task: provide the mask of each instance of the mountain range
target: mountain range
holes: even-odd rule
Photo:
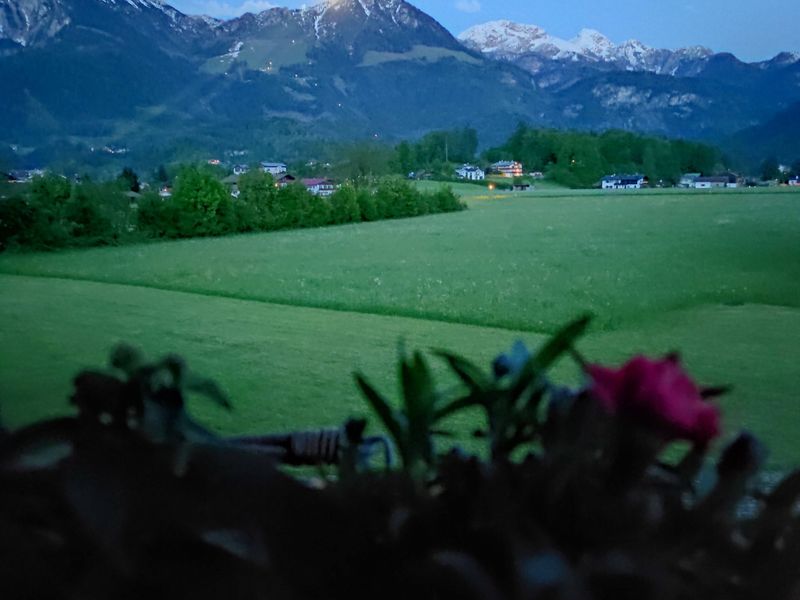
[[[429,130],[468,125],[478,129],[483,145],[501,141],[521,121],[547,127],[599,130],[617,128],[720,142],[758,129],[763,148],[771,150],[767,134],[800,98],[800,56],[784,53],[767,62],[749,63],[700,47],[672,51],[651,48],[633,40],[617,46],[597,31],[585,30],[572,40],[561,40],[534,26],[499,21],[472,28],[456,38],[429,16],[404,0],[332,0],[304,9],[275,8],[226,21],[184,14],[159,0],[0,0],[0,122],[0,148],[0,162],[41,162],[76,154],[95,161],[92,149],[110,145],[131,148],[131,161],[150,162],[244,147],[261,156],[298,156],[316,152],[324,141],[372,137],[389,140],[419,136]],[[779,151],[791,154],[797,147],[783,139]]]

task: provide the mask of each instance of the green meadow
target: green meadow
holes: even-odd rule
[[[535,345],[569,319],[587,311],[595,315],[592,330],[579,346],[591,360],[616,364],[636,352],[657,354],[680,349],[690,372],[704,384],[730,384],[733,391],[722,400],[729,433],[745,426],[769,441],[773,466],[800,460],[800,254],[800,193],[778,190],[683,193],[656,190],[631,193],[570,192],[541,186],[532,193],[496,193],[477,186],[457,185],[471,209],[460,213],[335,227],[44,254],[0,255],[0,408],[3,420],[13,426],[66,411],[71,377],[81,367],[102,365],[111,346],[121,339],[140,346],[153,355],[178,351],[199,372],[216,377],[232,395],[236,409],[228,414],[197,401],[192,408],[208,423],[223,433],[258,432],[338,424],[348,416],[367,413],[352,383],[351,371],[359,369],[390,394],[396,390],[394,363],[399,338],[410,348],[446,347],[484,364],[518,338]],[[563,362],[556,373],[566,381],[578,381],[575,367]],[[454,425],[466,435],[472,424],[466,421]]]

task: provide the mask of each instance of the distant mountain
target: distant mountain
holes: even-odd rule
[[[593,129],[616,127],[715,140],[728,140],[733,132],[762,123],[800,98],[800,55],[786,52],[766,61],[746,64],[729,53],[716,53],[702,45],[674,50],[652,48],[634,39],[618,45],[597,30],[583,29],[574,39],[566,40],[550,35],[540,27],[505,21],[495,21],[470,28],[457,37],[463,44],[489,58],[515,65],[531,73],[537,88],[548,91],[555,105],[561,107],[562,125]]]
[[[768,61],[749,65],[703,48],[675,51],[655,50],[633,41],[617,46],[599,33],[587,29],[571,41],[560,40],[535,27],[503,22],[475,28],[458,40],[432,18],[404,0],[332,0],[303,9],[276,8],[226,21],[187,15],[158,0],[0,0],[0,81],[0,144],[26,149],[25,161],[44,163],[66,155],[101,163],[97,150],[110,144],[131,149],[124,160],[145,163],[245,148],[260,156],[288,157],[310,153],[321,140],[373,137],[395,139],[420,135],[432,129],[471,125],[478,129],[484,144],[500,143],[519,121],[550,127],[591,129],[624,128],[665,135],[720,140],[743,128],[755,126],[800,99],[800,60],[787,53]]]
[[[580,63],[616,70],[631,71],[642,71],[677,76],[689,74],[696,69],[698,64],[714,54],[712,50],[699,46],[672,51],[652,48],[636,40],[630,40],[617,46],[603,34],[593,29],[582,29],[574,39],[566,40],[550,35],[543,29],[534,25],[526,25],[504,20],[474,26],[457,36],[464,44],[493,58],[516,62],[533,73],[538,73],[554,61]]]
[[[790,106],[759,125],[740,131],[727,141],[726,145],[734,149],[737,153],[753,162],[758,162],[769,156],[774,156],[787,164],[800,160],[800,102],[796,102]]]

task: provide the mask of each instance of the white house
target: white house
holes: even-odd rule
[[[646,182],[646,177],[641,174],[630,174],[618,175],[617,174],[602,177],[601,184],[602,189],[640,189]]]
[[[469,164],[465,164],[455,170],[455,172],[460,178],[473,181],[484,180],[485,178],[485,173],[483,169]]]
[[[738,188],[738,180],[735,174],[724,174],[722,175],[696,178],[693,188],[698,189],[727,188]]]
[[[798,175],[791,178],[788,181],[788,185],[791,186],[795,186],[800,187],[800,175]]]
[[[287,172],[287,168],[286,164],[282,163],[272,162],[261,162],[261,168],[263,172],[268,173],[274,176],[278,176],[282,174]]]
[[[336,187],[333,182],[327,179],[317,178],[312,178],[308,179],[302,179],[301,181],[306,188],[311,194],[323,197],[331,196],[335,191]]]
[[[249,170],[249,166],[245,164],[237,164],[239,165],[234,165],[233,169],[233,174],[237,176],[242,175],[248,172]]]
[[[521,177],[523,174],[523,166],[520,162],[514,161],[500,161],[491,165],[492,170],[506,177]]]

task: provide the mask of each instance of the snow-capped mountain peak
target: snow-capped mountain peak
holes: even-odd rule
[[[495,58],[513,61],[524,57],[597,63],[605,63],[619,69],[631,71],[646,71],[675,74],[687,62],[704,60],[714,53],[710,50],[700,46],[672,51],[653,48],[637,40],[629,40],[617,45],[599,31],[588,28],[582,29],[574,38],[567,40],[549,34],[541,27],[505,21],[495,21],[472,27],[457,37],[467,46]],[[533,60],[530,64],[541,65],[540,61]]]
[[[615,48],[613,42],[607,37],[595,29],[584,28],[579,33],[571,42],[580,53],[591,56],[606,57],[611,56]]]

